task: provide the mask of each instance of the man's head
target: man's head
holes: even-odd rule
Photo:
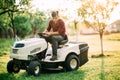
[[[57,18],[58,16],[58,11],[53,11],[51,15],[53,18]]]

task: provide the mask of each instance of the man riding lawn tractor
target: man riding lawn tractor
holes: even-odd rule
[[[64,69],[66,71],[70,71],[77,70],[77,69],[88,61],[88,49],[89,47],[87,43],[83,42],[68,42],[68,38],[66,34],[65,33],[65,28],[64,23],[61,19],[57,18],[57,21],[53,19],[51,21],[50,19],[49,25],[45,33],[38,33],[40,37],[41,38],[31,38],[19,41],[14,42],[14,46],[13,44],[11,55],[10,53],[10,58],[13,58],[7,64],[7,71],[10,73],[15,72],[13,73],[17,73],[21,70],[20,69],[26,70],[28,74],[36,76],[40,75],[41,71],[47,69],[51,70],[55,69],[60,68]],[[49,46],[48,43],[49,41],[52,45],[53,46]],[[62,29],[60,28],[58,24],[62,25]],[[55,13],[51,15],[54,15],[58,13]],[[57,28],[54,27],[57,26]],[[52,29],[52,33],[51,31]]]

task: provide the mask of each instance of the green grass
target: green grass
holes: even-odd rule
[[[0,56],[3,56],[8,54],[9,53],[13,42],[12,39],[0,39]]]
[[[0,41],[0,45],[1,47],[1,43],[3,46],[5,46],[0,48],[0,52],[2,50],[9,52],[7,54],[0,57],[0,80],[120,80],[120,49],[116,50],[116,47],[119,47],[119,45],[116,46],[116,45],[112,47],[112,51],[109,45],[107,49],[107,46],[104,47],[108,50],[105,50],[104,53],[105,55],[109,55],[110,56],[106,56],[102,58],[91,58],[91,54],[101,53],[98,51],[99,52],[92,51],[94,52],[89,52],[89,61],[84,65],[80,67],[77,71],[65,72],[52,73],[48,72],[49,73],[43,73],[39,76],[38,77],[30,76],[28,75],[26,71],[22,70],[21,69],[20,73],[16,74],[9,74],[6,69],[7,62],[10,60],[9,55],[9,54],[11,43],[13,41],[7,40],[5,40],[5,43],[3,39],[4,44],[2,43]],[[104,44],[110,44],[107,42],[113,43],[113,40],[109,40],[109,38],[113,39],[117,37],[120,35],[119,33],[119,35],[113,34],[115,35],[108,35],[104,37],[106,37],[105,41],[106,43]],[[9,47],[7,47],[4,45],[8,45],[9,43]],[[116,36],[116,37],[112,37],[112,36]],[[92,40],[94,39],[88,38]],[[97,45],[94,46],[98,47]],[[117,44],[119,42],[118,40]],[[86,36],[85,38],[87,38]],[[93,44],[92,42],[91,44]]]
[[[118,33],[114,33],[116,34],[112,34],[107,37],[108,40],[116,41],[120,41],[120,34]]]
[[[15,74],[11,74],[7,73],[6,68],[6,64],[7,62],[5,61],[1,62],[0,60],[0,79],[3,80],[120,80],[120,75],[119,77],[120,71],[120,58],[119,60],[120,56],[119,51],[116,51],[112,52],[106,52],[104,53],[109,55],[111,56],[107,56],[102,58],[93,58],[89,57],[89,59],[88,63],[87,63],[81,67],[80,66],[79,70],[70,72],[66,72],[50,73],[51,72],[47,73],[43,73],[39,76],[38,77],[30,76],[24,71],[19,72],[21,73]],[[1,57],[0,59],[2,59]]]

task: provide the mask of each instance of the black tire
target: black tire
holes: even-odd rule
[[[17,64],[12,60],[10,60],[7,65],[7,71],[10,73],[15,72],[13,73],[18,73],[20,70],[19,64]]]
[[[39,76],[41,72],[41,64],[37,61],[31,61],[28,67],[28,71],[27,69],[29,75]]]
[[[12,73],[13,71],[13,64],[14,64],[13,60],[10,60],[7,64],[7,69],[8,73]]]
[[[14,74],[15,73],[19,73],[20,72],[20,68],[19,64],[15,64],[14,62],[13,69]]]
[[[79,67],[80,62],[78,57],[76,55],[72,54],[73,55],[69,55],[66,59],[64,66],[65,70],[68,71],[73,71],[78,69]]]

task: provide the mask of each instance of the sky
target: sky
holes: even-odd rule
[[[80,4],[73,0],[34,0],[32,1],[33,9],[34,11],[37,7],[38,10],[45,11],[52,10],[56,10],[60,9],[65,10],[67,9],[68,10],[64,12],[66,13],[63,14],[62,12],[61,14],[65,15],[69,16],[67,15],[72,16],[74,16],[75,17],[77,12],[76,11],[76,7],[77,9],[80,5]]]
[[[78,7],[78,3],[76,1],[72,0],[33,0],[32,3],[32,5],[42,10],[48,10],[49,9],[54,10],[60,8],[61,9],[70,8],[74,9],[74,8]]]
[[[120,19],[120,5],[118,5],[114,11],[113,11],[111,15],[111,19],[109,23],[113,23],[112,22],[117,20]]]
[[[36,9],[36,8],[41,11],[56,10],[61,9],[66,10],[67,8],[67,10],[63,15],[69,16],[68,15],[73,17],[74,18],[78,17],[75,15],[77,15],[77,11],[76,10],[80,5],[81,4],[74,0],[33,0],[31,3],[33,7],[32,10],[33,11],[37,10]],[[111,20],[108,22],[111,23],[116,20],[119,19],[120,19],[120,4],[113,12],[111,15]],[[104,0],[98,0],[96,1],[103,2],[104,2]],[[120,0],[118,0],[119,1],[120,3]]]

